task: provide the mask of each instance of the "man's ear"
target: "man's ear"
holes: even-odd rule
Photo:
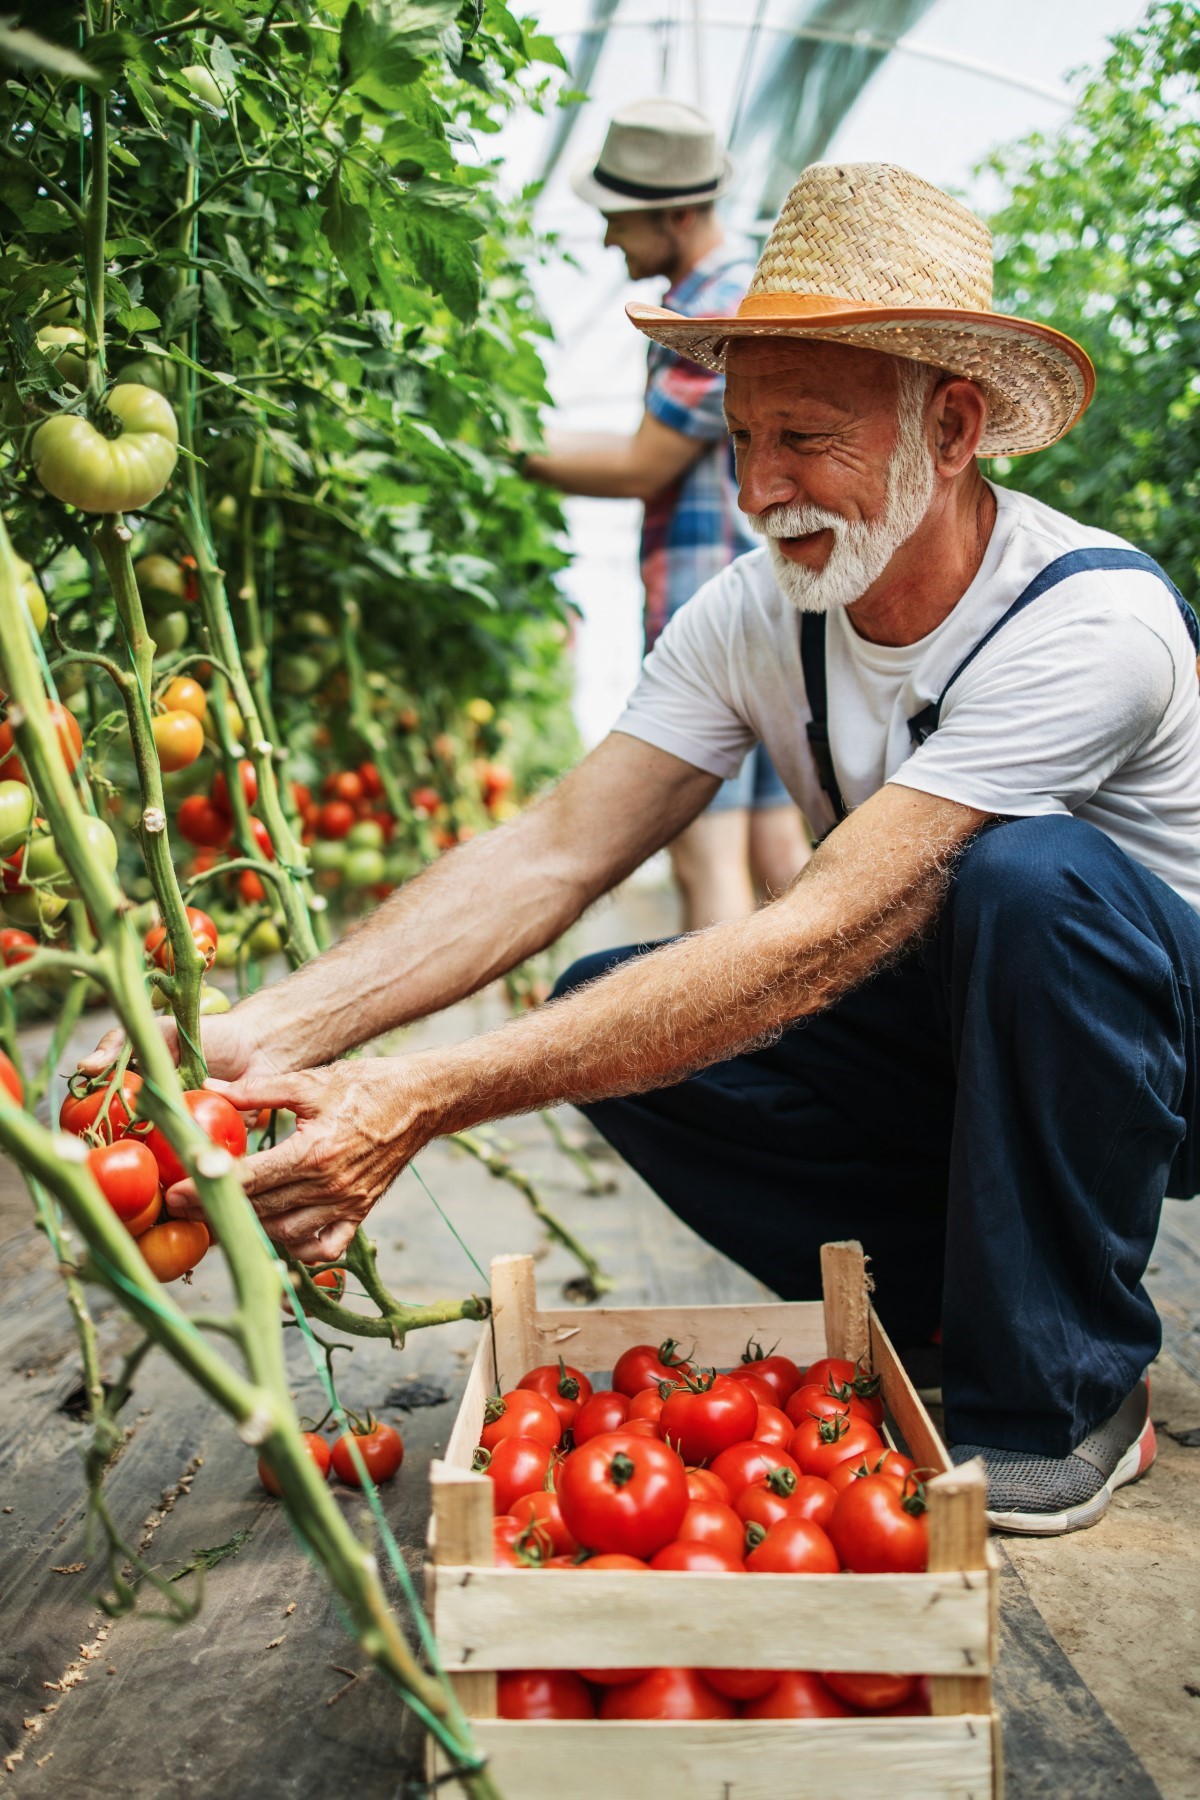
[[[977,454],[987,420],[987,399],[982,386],[966,378],[952,376],[939,383],[932,397],[933,445],[936,474],[946,480],[954,479],[966,468]]]

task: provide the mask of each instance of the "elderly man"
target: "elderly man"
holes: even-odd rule
[[[435,1135],[562,1099],[580,1103],[683,1218],[789,1297],[812,1295],[821,1239],[855,1234],[873,1257],[881,1314],[910,1342],[942,1322],[947,1432],[956,1456],[984,1455],[994,1522],[1035,1533],[1087,1526],[1154,1455],[1144,1372],[1160,1345],[1157,1317],[1141,1284],[1164,1196],[1196,1189],[1200,864],[1200,712],[1192,615],[1156,564],[1128,546],[983,479],[977,456],[1035,450],[1069,430],[1090,399],[1092,370],[1081,350],[1045,327],[992,313],[987,229],[958,203],[900,169],[811,167],[793,189],[736,318],[703,321],[632,307],[641,329],[724,370],[743,510],[767,542],[711,581],[666,629],[617,729],[554,791],[505,828],[454,853],[409,885],[345,944],[205,1027],[211,1064],[239,1105],[294,1108],[296,1136],[246,1163],[246,1185],[273,1234],[308,1258],[335,1256],[404,1163]],[[384,1029],[445,1007],[556,938],[587,906],[695,817],[756,737],[765,742],[797,801],[829,834],[791,890],[747,919],[575,967],[560,998],[537,1013],[453,1048],[349,1065],[332,1059]],[[195,1205],[186,1186],[168,1197],[174,1211]]]

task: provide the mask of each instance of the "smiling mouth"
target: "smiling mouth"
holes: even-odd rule
[[[789,560],[800,562],[807,561],[810,554],[823,544],[832,534],[828,527],[797,536],[782,537],[775,540],[784,556]]]

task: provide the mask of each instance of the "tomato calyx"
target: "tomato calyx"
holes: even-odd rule
[[[568,1373],[564,1359],[560,1353],[558,1361],[560,1373],[557,1385],[557,1391],[562,1398],[573,1401],[579,1399],[581,1391],[579,1382],[576,1378]]]
[[[763,1479],[773,1492],[783,1498],[789,1497],[796,1490],[797,1478],[791,1469],[781,1465],[767,1473]]]
[[[492,1452],[482,1446],[477,1446],[473,1454],[471,1466],[472,1472],[483,1474],[488,1472],[492,1459]]]
[[[122,435],[125,429],[124,422],[101,400],[89,406],[86,410],[85,415],[92,426],[104,437],[110,441],[114,441]]]
[[[659,1383],[659,1392],[664,1401],[673,1393],[683,1391],[693,1394],[705,1394],[713,1388],[717,1375],[716,1369],[686,1367],[678,1380],[672,1383]],[[666,1363],[666,1356],[661,1359]]]
[[[630,1456],[623,1452],[617,1452],[612,1458],[609,1464],[608,1472],[613,1485],[618,1490],[626,1486],[636,1473],[636,1466]]]
[[[913,1517],[919,1517],[927,1511],[926,1493],[924,1483],[914,1474],[905,1475],[900,1505],[903,1511]],[[909,1482],[913,1483],[912,1492],[906,1492]]]
[[[680,1346],[677,1340],[669,1338],[658,1347],[658,1356],[661,1363],[666,1367],[687,1367],[690,1363],[690,1354],[679,1354]]]
[[[484,1424],[493,1424],[505,1416],[507,1407],[505,1399],[497,1393],[488,1397],[485,1404]]]
[[[850,1418],[848,1414],[839,1414],[834,1417],[824,1418],[810,1412],[809,1416],[816,1420],[818,1427],[818,1436],[822,1444],[836,1444],[848,1432],[850,1425]]]
[[[750,1365],[768,1360],[778,1348],[778,1340],[769,1350],[765,1350],[759,1341],[751,1338],[747,1343],[741,1357],[741,1365]]]
[[[767,1528],[758,1522],[747,1523],[745,1534],[746,1553],[748,1554],[759,1546],[767,1535]]]

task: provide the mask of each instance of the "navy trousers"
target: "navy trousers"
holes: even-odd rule
[[[791,1300],[819,1294],[819,1246],[828,1239],[859,1237],[872,1260],[878,1310],[898,1343],[922,1342],[941,1323],[948,1440],[1064,1456],[1115,1409],[1160,1348],[1159,1320],[1142,1284],[1165,1194],[1188,1197],[1198,1189],[1197,1005],[1200,988],[1200,919],[1180,897],[1086,822],[1058,816],[992,824],[961,857],[937,928],[920,947],[821,1014],[788,1028],[771,1047],[717,1064],[672,1087],[588,1106],[586,1114],[672,1209],[702,1236]],[[588,957],[566,971],[559,994],[652,947],[641,945]]]

